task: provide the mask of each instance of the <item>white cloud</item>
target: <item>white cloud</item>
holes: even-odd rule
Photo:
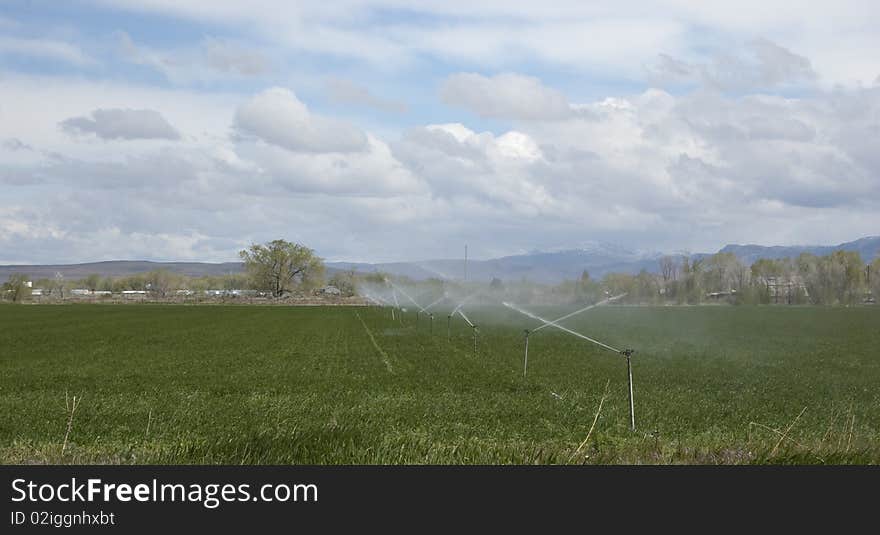
[[[160,113],[154,110],[142,109],[95,109],[88,118],[83,116],[68,118],[58,124],[65,131],[73,135],[84,135],[93,134],[99,138],[107,140],[160,139],[175,140],[180,138],[180,134],[170,125]]]
[[[187,85],[233,79],[258,78],[267,75],[271,72],[272,62],[262,50],[236,41],[211,37],[207,37],[194,44],[179,46],[168,49],[158,49],[137,43],[125,31],[117,31],[113,33],[116,43],[116,53],[128,62],[150,68],[160,73],[172,83]]]
[[[235,125],[240,133],[253,136],[270,144],[292,151],[321,153],[326,152],[355,152],[367,149],[367,139],[365,134],[356,127],[346,122],[311,113],[291,90],[275,87],[259,93],[239,107],[235,115]]]
[[[62,261],[116,257],[230,259],[244,243],[283,236],[304,241],[326,256],[392,259],[449,256],[449,248],[466,240],[474,249],[498,253],[576,243],[596,237],[647,249],[711,250],[728,241],[801,242],[838,242],[873,233],[880,221],[880,186],[875,179],[880,162],[872,142],[880,109],[880,89],[872,87],[792,98],[762,95],[736,96],[701,90],[677,96],[657,89],[580,105],[582,114],[554,121],[525,121],[504,133],[478,132],[458,122],[411,128],[395,141],[364,133],[365,145],[354,152],[299,150],[305,142],[295,137],[297,150],[287,149],[286,127],[276,125],[251,135],[228,138],[222,133],[236,121],[232,112],[205,108],[199,113],[228,117],[199,141],[131,148],[126,143],[114,156],[75,143],[58,147],[61,153],[0,171],[9,198],[0,250],[25,242],[20,258]],[[282,126],[308,124],[315,118],[289,91],[272,90],[265,116],[277,118]],[[34,151],[17,150],[18,143],[3,145],[10,155],[40,153],[44,149],[28,135],[20,142],[35,145]],[[263,102],[265,91],[247,102]],[[94,206],[115,206],[113,211],[96,210]],[[33,107],[44,101],[23,99]]]
[[[328,97],[332,102],[373,108],[384,112],[397,113],[405,113],[408,109],[406,103],[398,100],[382,98],[376,95],[368,89],[355,83],[350,80],[336,77],[332,77],[326,80],[325,85]]]
[[[744,0],[734,4],[702,3],[685,0],[667,0],[648,3],[638,0],[621,0],[610,4],[569,0],[546,2],[513,3],[499,0],[476,2],[453,0],[419,2],[417,6],[398,0],[324,2],[304,1],[284,5],[270,0],[256,0],[245,5],[233,1],[95,0],[101,4],[136,12],[157,13],[221,26],[240,25],[263,40],[287,49],[356,59],[384,69],[409,65],[423,55],[461,63],[473,69],[510,69],[524,62],[583,69],[594,74],[612,74],[630,80],[642,79],[641,65],[661,52],[693,62],[699,60],[704,53],[723,50],[762,35],[809,58],[826,88],[838,83],[871,82],[880,70],[880,57],[865,52],[880,48],[880,37],[873,22],[880,17],[880,4],[870,0],[843,0],[832,3],[790,3],[770,10],[762,0]],[[417,17],[382,17],[402,10]]]
[[[688,63],[665,54],[659,54],[656,60],[647,67],[653,79],[661,83],[693,82],[717,89],[739,91],[758,91],[781,87],[813,84],[818,77],[808,59],[764,38],[760,38],[748,42],[743,50],[716,53],[709,61],[702,63]]]
[[[420,193],[425,191],[421,181],[408,169],[395,160],[387,144],[372,136],[367,136],[367,146],[356,152],[339,153],[290,151],[275,145],[243,142],[236,147],[237,156],[243,160],[253,162],[269,186],[293,193],[317,193],[344,196],[382,196]]]
[[[202,44],[208,65],[220,71],[231,72],[249,76],[265,74],[269,69],[269,61],[259,52],[245,46],[214,38],[207,38]]]
[[[201,28],[188,42],[134,41],[120,33],[118,47],[129,63],[118,71],[95,69],[71,77],[5,74],[0,89],[0,191],[0,250],[7,260],[69,261],[127,257],[231,260],[243,244],[282,236],[308,243],[325,256],[382,259],[452,256],[465,241],[475,250],[496,254],[600,239],[648,249],[712,250],[727,241],[836,242],[875,232],[880,224],[880,152],[877,147],[880,87],[866,83],[830,88],[837,81],[875,80],[880,60],[864,51],[880,48],[880,39],[869,23],[876,5],[799,6],[790,10],[755,9],[752,1],[708,9],[692,2],[598,4],[594,3],[424,2],[416,8],[391,0],[374,3],[257,3],[134,1],[121,7],[194,18]],[[254,89],[275,85],[293,87],[304,100],[396,111],[399,103],[379,88],[394,86],[396,95],[437,88],[439,69],[453,72],[439,92],[448,104],[511,123],[496,132],[481,131],[497,121],[450,123],[444,109],[414,93],[412,113],[359,124],[317,113],[288,88]],[[81,117],[88,110],[118,111],[151,110],[180,133],[179,140],[145,139],[141,117]],[[658,57],[657,73],[684,84],[672,90],[646,89],[643,62]],[[109,137],[138,139],[111,145],[65,134],[57,124],[75,117],[73,125]],[[141,80],[155,80],[154,71],[166,77],[153,87],[111,81],[134,73]],[[575,105],[561,92],[545,84],[563,82]],[[402,6],[414,17],[395,17]],[[495,72],[537,73],[541,78]]]
[[[440,90],[440,96],[447,104],[464,108],[483,117],[528,120],[553,120],[566,118],[572,115],[572,109],[564,95],[560,92],[544,86],[537,78],[511,73],[500,74],[490,77],[474,73],[458,73],[447,78]]]
[[[96,64],[95,60],[89,56],[78,46],[67,42],[49,39],[37,39],[0,36],[0,55],[22,56],[32,58],[41,58],[59,61],[80,67],[86,67]]]

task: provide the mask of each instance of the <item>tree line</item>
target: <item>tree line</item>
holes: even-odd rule
[[[240,252],[244,265],[244,272],[198,277],[193,277],[163,269],[116,277],[93,274],[77,279],[68,279],[58,272],[54,277],[32,280],[25,274],[13,274],[2,287],[2,298],[16,302],[30,299],[33,289],[41,289],[43,296],[62,299],[70,296],[73,289],[87,290],[91,293],[100,292],[121,293],[125,291],[144,292],[155,298],[165,298],[184,293],[201,293],[211,290],[226,292],[245,290],[260,295],[279,297],[295,293],[306,293],[326,284],[323,260],[315,255],[314,251],[302,245],[281,240],[275,240],[264,244],[255,244]],[[355,290],[354,274],[336,273],[328,282],[338,287],[342,295],[353,295]]]
[[[698,304],[710,302],[726,302],[736,304],[789,304],[852,305],[871,302],[880,294],[880,257],[866,264],[857,252],[839,250],[825,257],[806,253],[794,258],[772,259],[760,259],[748,266],[731,253],[718,253],[710,256],[668,255],[659,259],[656,274],[643,269],[639,274],[611,273],[596,282],[585,271],[580,280],[564,283],[573,294],[587,301],[598,299],[607,292],[614,294],[626,293],[625,303],[651,303]]]
[[[859,253],[840,250],[824,257],[805,253],[796,258],[760,259],[748,266],[731,253],[718,253],[710,256],[668,255],[659,259],[656,273],[643,270],[636,274],[610,273],[597,280],[584,271],[581,277],[544,289],[559,299],[585,303],[596,302],[610,295],[627,294],[622,302],[645,304],[698,304],[712,302],[739,304],[791,304],[852,305],[874,301],[880,294],[880,256],[869,263],[864,262]],[[190,292],[247,290],[262,296],[279,298],[296,293],[303,294],[327,284],[335,286],[342,296],[356,296],[360,283],[382,285],[387,275],[337,272],[327,281],[323,260],[307,247],[283,240],[274,240],[263,244],[254,244],[239,253],[245,267],[243,272],[216,276],[190,277],[163,269],[119,277],[105,277],[95,274],[80,279],[68,280],[59,273],[54,277],[33,281],[32,287],[42,289],[45,295],[61,298],[68,297],[74,288],[98,292],[120,293],[128,290],[143,291],[157,298],[166,298],[181,292]],[[13,274],[0,290],[0,298],[16,302],[30,299],[32,289],[25,274]],[[512,290],[516,285],[496,279],[489,284],[490,291]],[[442,293],[443,281],[434,280],[416,284],[438,286],[437,291]],[[526,291],[530,285],[521,280],[519,291]]]

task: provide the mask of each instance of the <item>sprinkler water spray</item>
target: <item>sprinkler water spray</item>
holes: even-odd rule
[[[444,295],[443,295],[434,301],[423,308],[423,311],[428,311],[434,306],[440,302],[447,298],[447,297],[444,292]]]
[[[547,322],[540,326],[532,330],[525,330],[525,336],[524,365],[523,376],[525,377],[527,372],[529,335],[549,326],[557,326],[558,322],[562,321],[569,318],[587,311],[591,309],[621,298],[627,295],[626,293],[615,296],[611,297],[591,305],[579,309],[560,317],[555,320]]]
[[[616,296],[610,297],[598,302],[567,314],[552,321],[547,322],[531,331],[532,332],[536,332],[548,326],[555,325],[559,322],[592,309],[597,307],[619,299],[625,297],[628,293],[624,293]]]

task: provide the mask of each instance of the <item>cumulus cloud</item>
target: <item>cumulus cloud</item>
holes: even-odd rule
[[[487,132],[477,133],[458,123],[432,125],[413,129],[406,133],[394,149],[395,156],[427,181],[435,195],[446,198],[453,202],[476,203],[486,209],[501,212],[508,210],[510,214],[520,213],[534,215],[552,210],[555,200],[549,195],[545,186],[547,177],[541,177],[539,170],[543,155],[537,143],[528,135],[517,131],[511,131],[499,136]]]
[[[170,140],[180,139],[180,135],[175,128],[171,126],[158,111],[146,109],[96,109],[87,117],[73,117],[62,121],[58,124],[64,131],[72,135],[84,135],[93,134],[99,138],[109,140],[165,139]]]
[[[4,183],[24,210],[7,217],[7,243],[0,237],[0,250],[27,232],[37,237],[28,241],[28,258],[73,258],[85,260],[108,256],[220,259],[232,258],[240,243],[283,235],[309,243],[326,256],[393,259],[447,256],[450,245],[466,240],[475,249],[503,254],[516,250],[569,245],[596,238],[648,249],[681,248],[710,250],[732,240],[838,242],[868,233],[880,223],[880,186],[875,178],[880,166],[874,141],[880,107],[880,89],[871,87],[793,98],[765,95],[734,95],[700,90],[676,95],[656,89],[626,97],[606,98],[582,105],[589,115],[554,121],[522,121],[515,129],[495,134],[454,122],[413,127],[388,141],[364,132],[365,144],[357,151],[302,150],[302,138],[284,139],[289,125],[309,124],[315,117],[287,91],[272,91],[285,106],[269,106],[264,115],[279,119],[284,126],[261,129],[256,121],[245,134],[197,145],[184,142],[111,158],[74,143],[66,151],[84,150],[82,157],[55,156],[38,165],[6,172]],[[95,203],[118,206],[112,213],[94,210]],[[131,243],[168,249],[157,252]],[[294,122],[283,108],[292,104]]]
[[[282,88],[274,87],[257,94],[238,108],[235,114],[235,126],[240,134],[257,138],[265,142],[291,151],[316,153],[339,152],[355,152],[367,149],[368,145],[367,136],[359,129],[349,123],[311,113],[305,104],[300,101],[292,91]]]
[[[320,153],[291,151],[272,144],[241,142],[236,146],[236,154],[242,161],[251,162],[267,188],[274,188],[293,193],[308,193],[362,197],[413,194],[424,192],[424,187],[419,178],[394,158],[388,145],[375,137],[368,136],[367,146],[361,151],[347,153],[333,152]]]
[[[489,77],[474,73],[458,73],[447,78],[440,89],[440,96],[445,103],[466,109],[482,117],[527,120],[556,120],[571,117],[574,112],[563,93],[544,86],[539,79],[512,73],[504,73]]]

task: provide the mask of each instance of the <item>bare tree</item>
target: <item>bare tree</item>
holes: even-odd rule
[[[52,291],[53,293],[57,291],[59,295],[59,298],[64,299],[64,290],[66,286],[66,282],[64,277],[61,272],[56,272],[53,281]]]
[[[678,266],[673,256],[666,255],[661,257],[659,261],[662,279],[665,287],[669,283],[677,279]]]

